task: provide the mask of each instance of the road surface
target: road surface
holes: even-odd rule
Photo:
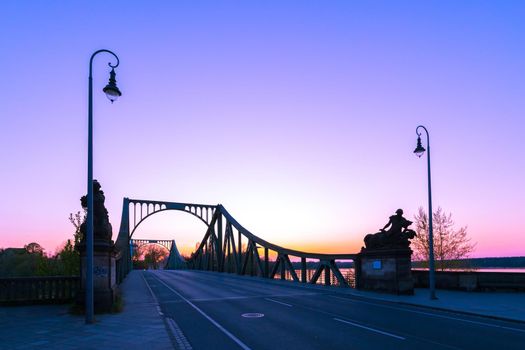
[[[164,316],[174,344],[181,349],[287,349],[465,349],[525,349],[525,324],[445,312],[342,294],[330,289],[311,288],[286,282],[271,283],[259,278],[240,277],[234,275],[187,270],[183,271],[145,271],[143,277],[159,304],[159,312]]]

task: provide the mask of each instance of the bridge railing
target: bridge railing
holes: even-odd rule
[[[349,287],[355,288],[355,270],[353,266],[345,266],[348,264],[341,264],[337,263],[342,276]],[[335,274],[331,273],[329,279],[329,283],[325,279],[326,276],[323,273],[317,280],[316,284],[324,285],[328,284],[335,286],[340,286],[340,283]],[[305,273],[307,281],[312,281],[312,278],[317,268],[308,266]],[[300,281],[303,273],[301,269],[296,267],[297,264],[292,262],[295,268],[295,272]],[[289,270],[285,270],[285,280],[289,281],[293,281],[293,277]],[[225,268],[225,272],[235,273],[235,271],[232,271]],[[270,270],[275,262],[270,260]],[[281,278],[279,274],[274,276],[274,279],[279,279]]]
[[[80,288],[80,276],[45,276],[41,277],[24,277],[0,278],[0,304],[25,304],[48,303],[66,303],[74,300]]]
[[[347,274],[343,274],[341,267],[341,262],[352,261],[356,258],[357,254],[326,254],[305,252],[285,248],[266,241],[248,231],[233,218],[222,205],[218,205],[202,241],[188,263],[190,268],[197,269],[236,273],[242,275],[249,275],[272,279],[277,278],[284,280],[289,279],[296,282],[316,284],[321,281],[326,285],[336,285],[344,287],[354,286],[354,279]]]

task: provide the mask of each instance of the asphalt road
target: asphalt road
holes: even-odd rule
[[[262,279],[215,273],[195,271],[156,271],[143,273],[145,280],[157,299],[177,347],[185,349],[369,349],[525,349],[525,328],[524,324],[438,311],[357,297],[328,290],[281,282],[268,283]]]

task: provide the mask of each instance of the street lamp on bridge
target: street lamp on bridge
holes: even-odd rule
[[[415,148],[414,153],[420,158],[427,150],[427,159],[428,181],[428,202],[429,212],[428,216],[429,224],[428,230],[429,236],[429,279],[430,299],[437,299],[435,292],[435,271],[434,262],[433,239],[432,210],[431,182],[430,152],[429,133],[424,126],[420,125],[416,128],[416,132],[418,136],[416,150]],[[424,148],[421,143],[421,134],[420,129],[422,129],[425,131],[427,138],[427,149]]]
[[[114,69],[119,65],[119,57],[110,50],[102,49],[93,53],[90,59],[89,66],[88,109],[88,152],[87,209],[86,254],[86,292],[85,297],[86,319],[86,323],[90,324],[94,322],[94,300],[93,277],[94,232],[93,219],[93,100],[92,67],[94,58],[97,54],[105,52],[113,55],[116,60],[116,64],[108,63],[111,68],[110,76],[108,84],[104,87],[103,91],[112,103],[122,94],[116,85],[115,73]]]

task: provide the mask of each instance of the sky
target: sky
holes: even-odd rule
[[[522,135],[525,130],[525,3],[521,1],[194,1],[49,1],[5,0],[0,3],[0,196],[0,247],[19,247],[37,241],[50,253],[74,235],[67,216],[80,210],[80,199],[87,189],[87,129],[88,63],[92,52],[103,48],[113,50],[121,60],[116,79],[123,96],[111,105],[101,90],[107,83],[111,56],[102,54],[94,60],[94,177],[102,183],[115,240],[120,223],[123,197],[193,203],[221,204],[248,230],[266,240],[289,248],[317,252],[357,253],[366,234],[379,231],[398,207],[404,209],[406,218],[412,219],[420,206],[428,210],[426,158],[415,158],[416,127],[422,123],[430,132],[433,206],[452,214],[457,228],[466,226],[476,249],[472,256],[524,256],[525,176]],[[175,239],[182,252],[189,252],[204,235],[205,226],[191,215],[170,211],[153,215],[134,233],[136,238]]]

